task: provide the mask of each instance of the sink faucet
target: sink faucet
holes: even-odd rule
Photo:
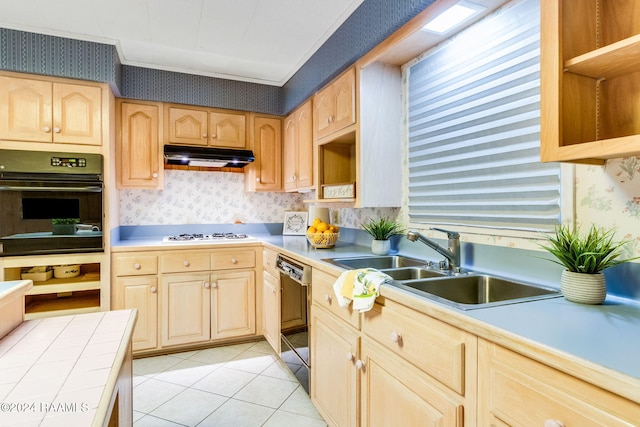
[[[437,243],[429,239],[416,231],[409,231],[406,236],[408,240],[415,242],[416,241],[420,241],[445,257],[448,261],[448,269],[456,269],[461,267],[460,246],[459,233],[436,228],[430,228],[430,230],[438,231],[447,234],[448,240],[448,248],[444,248]]]

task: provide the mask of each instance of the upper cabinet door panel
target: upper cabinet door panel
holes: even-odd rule
[[[201,110],[174,108],[169,108],[169,142],[173,143],[193,145],[207,145],[208,141],[208,114],[206,110]]]
[[[328,86],[316,94],[313,100],[315,115],[313,120],[316,133],[316,138],[321,138],[329,135],[332,131],[333,103],[331,93],[332,95],[332,86]]]
[[[312,107],[311,102],[308,102],[301,107],[297,116],[297,186],[299,189],[306,188],[312,188],[314,183],[313,158],[313,138]]]
[[[124,102],[121,104],[120,137],[117,147],[118,169],[119,184],[121,188],[161,188],[162,182],[160,145],[159,138],[160,106]]]
[[[101,115],[101,89],[97,87],[83,86],[78,85],[54,83],[53,88],[53,142],[60,143],[72,143],[92,145],[101,145],[102,140]]]
[[[211,133],[210,138],[210,144],[216,146],[236,148],[240,148],[244,149],[246,146],[246,117],[244,114],[222,113],[212,112],[210,115],[210,123],[209,128]]]
[[[356,122],[355,113],[356,113],[355,104],[355,70],[351,69],[336,81],[333,85],[333,93],[334,115],[332,122],[333,127],[332,132],[342,129]]]
[[[9,140],[41,142],[52,142],[52,83],[43,81],[6,77],[0,77],[0,139]]]

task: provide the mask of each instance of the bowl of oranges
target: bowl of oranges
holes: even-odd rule
[[[314,248],[331,248],[335,246],[339,236],[339,228],[337,226],[323,222],[320,218],[316,218],[308,228],[306,234],[307,239]]]

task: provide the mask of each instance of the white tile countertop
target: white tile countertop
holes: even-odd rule
[[[82,426],[103,425],[108,418],[121,369],[130,347],[130,341],[136,317],[136,310],[113,311],[57,317],[25,321],[3,338],[0,342],[0,426]]]

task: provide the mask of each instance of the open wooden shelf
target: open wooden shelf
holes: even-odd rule
[[[640,34],[565,61],[564,67],[566,71],[598,79],[615,77],[640,71]]]
[[[100,311],[100,290],[87,291],[75,292],[70,297],[57,297],[51,294],[46,295],[28,296],[25,297],[25,320],[27,320],[61,315],[80,314]]]

